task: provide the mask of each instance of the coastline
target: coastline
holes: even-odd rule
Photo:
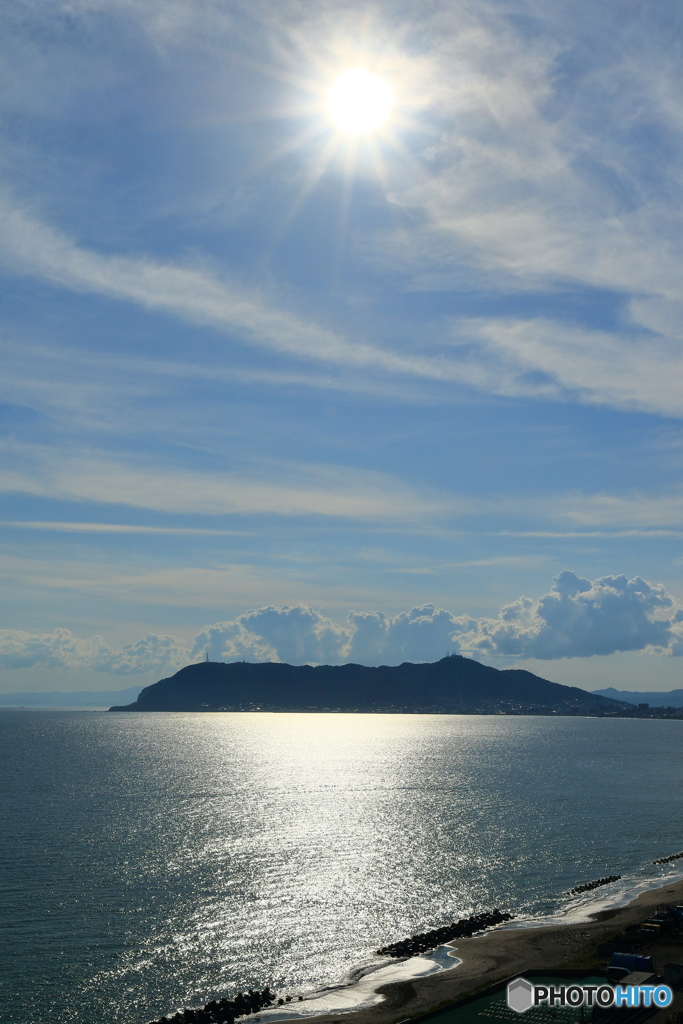
[[[343,1013],[344,1024],[395,1024],[433,1012],[472,993],[529,970],[567,967],[613,933],[646,920],[660,903],[683,904],[683,880],[669,882],[655,889],[648,889],[624,906],[597,910],[586,920],[564,924],[553,924],[534,927],[503,927],[473,938],[453,940],[452,948],[460,962],[457,967],[405,981],[400,980],[378,987],[375,991],[383,997],[382,1001],[354,1010],[333,1012],[306,1018],[316,1024],[338,1024]]]

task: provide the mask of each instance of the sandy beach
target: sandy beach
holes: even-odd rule
[[[591,920],[578,923],[543,927],[495,930],[477,938],[455,940],[452,944],[462,962],[456,968],[410,981],[388,985],[378,990],[385,997],[381,1003],[342,1015],[344,1024],[393,1024],[428,1013],[497,982],[532,969],[546,969],[567,967],[598,944],[629,925],[640,923],[652,915],[659,904],[683,904],[683,880],[643,893],[625,907],[597,912]],[[330,1024],[341,1020],[339,1014],[327,1014],[311,1018],[318,1024]]]

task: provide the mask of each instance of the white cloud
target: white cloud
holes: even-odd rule
[[[675,602],[662,585],[652,585],[638,577],[629,581],[625,575],[603,577],[591,582],[566,569],[556,577],[551,591],[535,602],[527,598],[521,598],[501,609],[498,619],[480,618],[475,629],[461,638],[462,649],[474,654],[521,658],[552,659],[608,655],[618,651],[655,650],[679,655],[682,635],[678,613],[672,614]]]
[[[292,663],[351,662],[372,665],[438,660],[449,650],[500,661],[510,658],[548,660],[611,654],[617,651],[653,650],[676,655],[683,653],[683,611],[674,611],[675,602],[662,586],[620,576],[605,577],[591,582],[566,569],[555,579],[551,591],[536,601],[523,597],[502,608],[498,618],[474,618],[427,605],[391,617],[379,612],[350,612],[343,627],[316,611],[302,606],[259,609],[204,629],[195,639],[193,657],[208,653],[213,660],[278,660]]]
[[[474,625],[476,621],[466,617],[456,618],[450,613],[433,605],[425,605],[394,616],[387,616],[380,612],[349,612],[345,626],[339,625],[316,610],[302,606],[267,607],[245,613],[233,620],[205,628],[195,639],[193,657],[199,657],[207,652],[213,660],[239,660],[245,657],[260,660],[274,660],[297,664],[309,662],[322,663],[398,664],[402,661],[429,661],[444,655],[449,647],[453,648],[453,637]]]
[[[243,658],[280,661],[296,664],[311,662],[338,662],[348,644],[349,632],[313,609],[301,606],[271,607],[246,612],[234,620],[207,626],[195,639],[192,656],[197,657],[207,652],[212,660],[239,660]]]
[[[441,659],[448,650],[503,663],[513,659],[551,660],[609,655],[619,651],[642,651],[683,656],[683,611],[661,585],[650,584],[638,577],[610,576],[590,581],[566,569],[555,578],[550,592],[536,601],[523,596],[502,608],[498,618],[473,618],[427,604],[390,617],[380,612],[349,612],[344,625],[334,621],[317,610],[303,605],[268,606],[250,610],[233,619],[204,626],[189,647],[172,636],[150,634],[116,652],[99,636],[81,640],[64,628],[36,635],[16,630],[0,630],[0,668],[19,668],[40,665],[123,675],[156,671],[173,671],[208,654],[211,661],[270,661],[290,663],[395,665],[404,661],[427,662]]]
[[[67,629],[57,629],[49,633],[30,634],[19,630],[0,630],[0,665],[4,668],[21,668],[39,664],[49,667],[90,668],[106,663],[112,654],[111,650],[101,637],[86,639],[77,638]]]
[[[387,616],[379,612],[350,612],[348,618],[349,626],[352,631],[349,647],[348,660],[364,664],[397,664],[403,661],[432,661],[444,656],[448,650],[457,646],[457,636],[475,624],[468,616],[455,617],[452,613],[428,604],[394,616]]]
[[[491,360],[492,355],[498,367],[499,380],[497,386],[491,371],[492,390],[510,394],[535,393],[540,397],[573,397],[585,402],[680,416],[683,412],[683,399],[677,383],[683,374],[683,355],[679,339],[650,335],[589,330],[541,318],[526,320],[500,318],[496,320],[463,321],[455,325],[456,334],[477,338],[482,347],[480,358]]]
[[[101,672],[117,675],[126,675],[158,670],[176,670],[188,661],[188,652],[174,637],[150,634],[115,653],[100,636],[84,639],[76,637],[70,630],[58,628],[48,633],[31,634],[21,630],[0,630],[0,668],[8,669],[25,668],[37,665],[53,668]]]
[[[570,494],[563,496],[558,518],[566,519],[576,526],[586,529],[597,526],[640,528],[651,533],[658,528],[674,527],[680,529],[683,524],[683,497],[678,494],[651,494],[635,492],[630,494],[615,494],[603,493],[583,495]],[[552,510],[548,505],[547,512],[552,515]]]
[[[447,328],[429,353],[423,339],[434,336],[434,325],[416,325],[410,347],[353,337],[294,310],[277,291],[265,294],[200,263],[182,266],[150,258],[104,255],[84,246],[5,197],[0,204],[0,238],[8,270],[38,277],[73,291],[96,293],[218,328],[231,336],[313,364],[330,363],[355,375],[456,382],[496,394],[579,400],[680,416],[682,409],[675,382],[682,372],[683,290],[677,269],[683,256],[679,169],[683,152],[683,94],[678,65],[666,48],[661,22],[653,15],[622,18],[586,2],[543,6],[519,0],[516,19],[496,4],[462,2],[421,5],[411,19],[376,13],[377,60],[389,61],[404,87],[404,114],[410,118],[421,105],[423,136],[411,121],[411,136],[423,139],[421,161],[388,158],[385,172],[391,201],[408,214],[397,231],[375,245],[366,238],[360,243],[386,266],[410,271],[417,287],[462,287],[463,274],[481,278],[496,291],[564,290],[568,285],[612,290],[623,299],[625,329],[591,330],[531,317],[456,324],[457,341],[474,343],[454,352]],[[238,32],[241,45],[272,56],[272,73],[291,83],[295,76],[322,75],[325,63],[346,57],[356,12],[343,3],[318,4],[314,12],[298,4],[260,2],[226,12],[216,3],[108,3],[86,0],[51,8],[78,17],[95,35],[104,28],[94,13],[139,26],[157,49],[180,47],[186,59],[199,46],[215,59],[226,38]],[[25,4],[32,17],[49,16],[45,4]],[[366,380],[335,385],[367,390]],[[326,379],[310,377],[311,386],[327,387]],[[29,79],[30,56],[21,76]]]
[[[619,19],[614,9],[581,2],[549,5],[518,3],[514,8],[527,16],[515,24],[506,11],[484,4],[435,5],[422,19],[422,29],[441,88],[439,140],[425,148],[426,171],[416,175],[392,166],[392,199],[414,219],[377,242],[376,255],[388,266],[409,271],[417,288],[462,288],[463,279],[502,294],[516,293],[534,307],[534,292],[608,290],[623,310],[623,323],[601,331],[588,328],[575,316],[573,325],[528,318],[455,325],[460,344],[475,335],[484,347],[469,354],[469,380],[474,384],[476,364],[482,368],[479,386],[495,393],[578,400],[680,416],[683,411],[677,382],[683,371],[683,287],[678,269],[683,258],[680,166],[683,155],[683,84],[662,22],[650,8]]]
[[[208,566],[190,559],[189,564],[172,564],[140,549],[118,557],[88,547],[81,557],[45,558],[39,546],[31,545],[24,551],[15,544],[0,550],[0,575],[13,595],[21,593],[22,600],[41,605],[47,600],[61,602],[66,594],[86,602],[96,598],[138,608],[138,615],[147,615],[143,606],[194,610],[205,609],[204,615],[218,617],[217,609],[250,607],[257,608],[276,601],[280,603],[313,602],[319,605],[334,603],[335,610],[353,607],[380,607],[387,601],[404,603],[396,587],[367,572],[367,566],[354,556],[350,563],[333,550],[307,559],[292,557],[289,539],[274,552],[269,551],[273,542],[285,537],[268,523],[262,532],[253,532],[252,550],[227,552],[224,558],[213,555]],[[330,534],[323,533],[323,543],[327,542]]]
[[[443,129],[439,143],[427,152],[432,172],[411,183],[396,178],[395,202],[423,213],[426,220],[405,238],[405,258],[427,258],[438,273],[466,258],[479,268],[507,272],[520,287],[548,287],[563,281],[678,299],[682,296],[676,258],[680,253],[679,161],[682,145],[680,109],[683,91],[676,61],[664,49],[666,30],[652,17],[625,20],[587,3],[549,5],[546,9],[521,3],[531,20],[518,25],[489,5],[439,5],[423,21],[423,36],[428,36],[434,73],[442,82]]]
[[[231,335],[290,356],[357,369],[367,369],[436,380],[461,380],[477,382],[483,372],[476,367],[462,366],[447,358],[405,354],[361,342],[349,341],[339,334],[278,306],[267,296],[245,285],[232,282],[202,267],[186,267],[123,256],[105,256],[78,246],[64,234],[42,223],[33,215],[0,196],[0,258],[8,271],[38,277],[73,291],[94,293],[139,304],[146,308],[176,315],[191,323],[218,327]]]
[[[189,353],[187,361],[151,358],[138,353],[125,356],[76,348],[29,343],[28,339],[12,340],[0,338],[3,374],[0,380],[0,399],[9,403],[26,405],[60,422],[99,433],[108,428],[126,434],[177,427],[177,404],[187,393],[188,382],[220,388],[253,387],[311,392],[324,391],[333,402],[342,393],[379,396],[416,403],[433,402],[438,395],[432,381],[404,375],[400,377],[368,372],[360,374],[352,368],[338,368],[330,375],[329,366],[319,367],[289,364],[279,368],[257,365],[249,368],[235,365],[234,353],[218,353],[213,347],[210,362],[202,364],[198,351]],[[450,401],[452,392],[444,388],[440,390],[441,401]]]
[[[0,452],[5,458],[5,466],[0,472],[0,491],[16,491],[35,495],[119,504],[174,513],[237,514],[318,515],[360,519],[382,517],[411,519],[435,514],[455,504],[440,496],[421,494],[386,473],[340,466],[262,461],[260,466],[253,459],[248,469],[200,472],[181,468],[166,468],[139,458],[131,458],[126,462],[105,452],[68,452],[7,441],[0,443]]]
[[[235,619],[206,626],[195,638],[191,650],[173,637],[149,633],[143,638],[114,652],[100,636],[80,640],[65,628],[38,634],[15,630],[0,631],[0,668],[22,668],[38,665],[48,667],[126,675],[154,671],[174,671],[191,661],[201,661],[207,654],[214,661],[278,661],[292,664],[356,662],[366,664],[396,664],[402,661],[428,661],[442,656],[454,646],[452,637],[476,623],[467,617],[456,619],[448,612],[429,604],[392,617],[377,612],[365,613],[350,612],[345,625],[340,625],[313,608],[300,606],[263,607],[244,613]]]
[[[484,530],[497,535],[597,536],[596,527],[610,534],[629,528],[651,534],[656,530],[679,531],[683,526],[683,496],[677,493],[560,493],[522,497],[499,495],[476,497],[423,487],[415,488],[387,473],[350,467],[252,459],[248,466],[198,471],[180,467],[174,468],[138,456],[117,456],[105,451],[69,449],[28,444],[8,439],[0,442],[0,493],[16,492],[43,497],[121,505],[175,514],[228,515],[321,516],[371,522],[383,519],[398,527],[436,536],[440,524],[458,521],[470,532],[482,532],[471,517],[503,515],[546,524],[534,530]],[[14,523],[25,528],[78,532],[143,531],[143,527],[92,523],[49,523]],[[550,524],[566,524],[570,530],[549,530]],[[439,560],[435,566],[441,570],[445,563]]]
[[[120,651],[112,653],[106,664],[97,667],[100,671],[104,671],[117,675],[137,674],[155,670],[176,671],[189,661],[189,650],[173,636],[148,633],[145,637],[133,643],[124,646]]]
[[[245,535],[243,531],[194,527],[170,527],[134,525],[111,523],[54,521],[26,521],[0,521],[0,526],[49,532],[83,533],[106,534],[110,533],[162,535],[235,536]]]

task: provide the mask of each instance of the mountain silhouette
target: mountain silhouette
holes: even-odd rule
[[[404,663],[398,666],[369,667],[353,664],[338,666],[295,666],[279,663],[236,663],[204,662],[187,666],[173,675],[143,689],[134,703],[110,708],[111,711],[297,711],[464,713],[498,711],[580,713],[590,709],[605,712],[627,709],[630,705],[582,690],[548,681],[525,670],[513,669],[499,670],[458,655],[451,655],[433,663]]]

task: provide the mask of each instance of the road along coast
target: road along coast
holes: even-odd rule
[[[343,1014],[344,1024],[392,1024],[429,1013],[507,978],[522,974],[525,970],[562,968],[588,957],[597,944],[629,926],[642,923],[654,913],[657,906],[664,903],[675,905],[683,904],[683,881],[677,881],[642,893],[626,906],[596,912],[591,920],[568,924],[536,927],[509,928],[487,932],[483,936],[454,940],[453,944],[461,963],[457,968],[408,981],[385,985],[376,990],[384,997],[382,1002]],[[308,1018],[310,1024],[337,1024],[342,1019],[337,1012]]]

